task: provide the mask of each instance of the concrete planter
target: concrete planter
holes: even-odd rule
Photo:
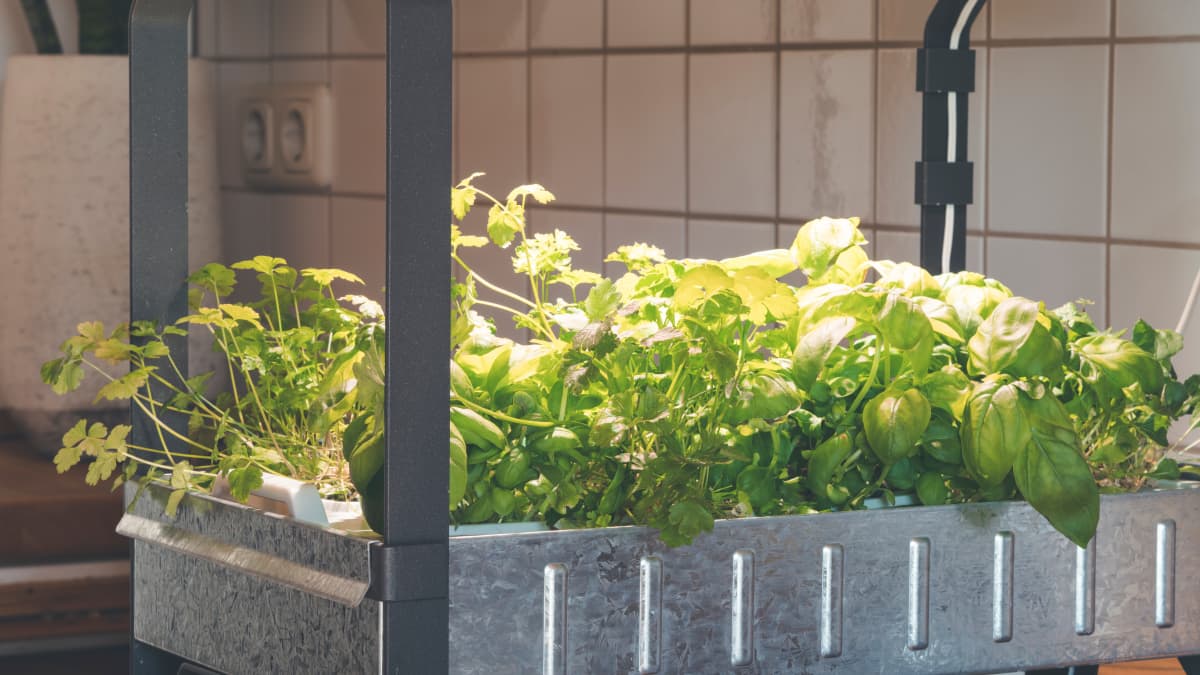
[[[1200,653],[1200,576],[1176,573],[1176,563],[1200,555],[1200,490],[1179,489],[1102,497],[1099,532],[1088,550],[1075,547],[1023,501],[720,521],[690,547],[667,549],[650,529],[629,527],[451,537],[450,543],[450,670],[475,675],[599,673],[981,673]],[[123,519],[117,531],[135,539],[134,632],[136,639],[232,675],[269,672],[380,673],[380,603],[364,597],[370,584],[369,541],[209,497],[188,496],[175,520],[162,516],[166,490],[151,489]]]
[[[127,419],[128,404],[95,407],[93,400],[102,382],[93,374],[78,392],[61,398],[40,382],[39,369],[81,320],[102,320],[107,329],[129,318],[129,184],[128,59],[124,57],[55,55],[51,56],[14,56],[8,61],[0,130],[0,284],[5,290],[0,300],[4,321],[0,322],[0,405],[8,409],[36,447],[49,453],[58,449],[60,435],[79,417]],[[197,59],[189,68],[189,253],[193,266],[216,260],[220,252],[219,184],[217,175],[214,65]],[[208,347],[196,341],[192,356],[211,359]]]

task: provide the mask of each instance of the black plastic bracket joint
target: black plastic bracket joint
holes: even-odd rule
[[[955,162],[935,161],[916,162],[916,180],[915,199],[917,204],[926,205],[964,205],[973,203],[973,163],[968,161]]]
[[[917,51],[917,91],[929,93],[954,92],[960,93],[973,92],[975,87],[975,51],[970,49],[920,48]]]
[[[404,544],[389,546],[380,543],[372,545],[370,549],[371,584],[366,597],[383,602],[398,602],[448,598],[449,566],[448,545],[444,542],[419,544]],[[412,573],[419,569],[419,574]]]
[[[917,91],[924,91],[933,94],[937,92],[952,91],[961,92],[974,91],[974,49],[949,49],[938,47],[926,47],[917,50]]]

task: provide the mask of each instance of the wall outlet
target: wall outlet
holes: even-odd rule
[[[328,189],[332,182],[332,101],[329,86],[322,83],[266,84],[254,88],[242,105],[242,150],[244,179],[248,185],[275,190],[292,191],[319,191]]]

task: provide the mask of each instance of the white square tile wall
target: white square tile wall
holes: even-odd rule
[[[477,184],[501,199],[511,188],[527,182],[527,151],[526,58],[504,58],[500,59],[464,59],[458,65],[457,91],[458,171],[464,175],[478,171],[487,173]]]
[[[348,284],[342,287],[344,291],[364,295],[379,302],[384,302],[386,242],[385,201],[380,198],[335,197],[331,198],[330,218],[331,232],[330,264],[334,267],[352,272],[362,278],[365,283],[360,287]]]
[[[559,207],[531,210],[531,231],[562,228],[580,241],[579,266],[599,270],[604,254],[624,243],[650,240],[674,255],[718,257],[790,243],[800,222],[817,215],[860,215],[873,256],[916,260],[918,241],[912,170],[920,148],[921,97],[915,90],[915,51],[934,0],[457,0],[454,172],[488,171],[481,185],[501,195],[518,182],[541,180],[560,195]],[[1093,295],[1116,324],[1128,325],[1139,311],[1159,325],[1173,325],[1200,257],[1200,126],[1195,81],[1200,74],[1200,3],[1195,0],[990,0],[974,25],[970,42],[977,50],[977,88],[970,98],[969,158],[976,163],[975,203],[969,207],[968,267],[1000,277],[1021,292],[1055,303],[1076,295]],[[227,260],[275,251],[298,261],[323,261],[359,272],[378,293],[383,280],[385,3],[375,0],[198,0],[197,55],[218,61],[219,148]],[[328,194],[257,194],[242,184],[240,103],[249,85],[270,82],[329,81],[335,99],[336,177]],[[505,252],[472,259],[480,271],[504,284],[522,287]],[[1182,373],[1200,368],[1194,346],[1179,362]],[[483,212],[474,214],[465,228],[482,232]],[[1199,344],[1200,319],[1187,332]]]
[[[780,0],[780,40],[785,43],[836,41],[860,41],[873,39],[875,23],[875,0]]]
[[[471,52],[521,51],[527,47],[527,0],[454,0],[455,51]]]
[[[298,58],[296,59],[276,60],[271,63],[271,81],[275,83],[330,82],[330,61],[326,59],[318,59]]]
[[[254,58],[264,58],[270,56],[272,14],[271,0],[218,0],[217,13],[217,50],[221,57]]]
[[[729,0],[690,0],[690,43],[696,45],[729,44],[761,44],[775,41],[776,35],[778,0],[738,0],[737,11],[731,13]]]
[[[622,54],[608,56],[606,96],[606,205],[617,207],[682,211],[685,206],[685,56],[676,54]]]
[[[534,57],[531,64],[531,99],[530,124],[531,178],[545,185],[553,191],[560,203],[574,205],[599,206],[603,204],[604,139],[603,116],[603,55]]]
[[[530,0],[530,46],[534,48],[598,48],[603,46],[604,10],[604,0]]]
[[[334,190],[347,193],[383,195],[385,190],[385,112],[386,102],[384,90],[386,67],[382,60],[366,59],[334,59],[331,63],[331,88],[334,107],[335,140],[334,145]]]
[[[218,44],[219,25],[217,15],[218,0],[196,0],[194,12],[194,19],[196,38],[196,56],[203,58],[210,58],[219,57]]]
[[[1107,323],[1107,315],[1105,245],[1100,243],[1084,243],[1001,237],[990,237],[987,243],[987,275],[1003,282],[1016,294],[1045,302],[1048,308],[1054,308],[1067,302],[1083,299],[1090,300],[1093,304],[1087,309],[1097,323]]]
[[[991,14],[991,38],[1033,38],[1098,37],[1108,36],[1110,32],[1110,10],[1111,0],[993,0],[989,3]]]
[[[869,222],[873,219],[874,110],[874,52],[865,50],[841,50],[837,51],[789,51],[782,54],[780,105],[780,208],[782,217],[804,219],[821,216],[858,216]]]
[[[312,267],[330,267],[330,212],[329,197],[318,195],[280,194],[272,197],[271,214],[271,231],[272,253],[287,260],[289,265],[297,269]]]
[[[1116,47],[1114,81],[1112,235],[1116,238],[1200,243],[1200,128],[1200,89],[1192,85],[1200,59],[1200,44],[1123,44]]]
[[[272,13],[271,52],[273,56],[309,56],[324,55],[329,52],[329,26],[330,0],[273,0]]]
[[[1116,0],[1116,32],[1119,37],[1134,37],[1196,35],[1200,34],[1200,4],[1192,0]]]
[[[268,195],[232,190],[224,190],[222,196],[222,217],[225,224],[224,235],[222,241],[224,261],[229,264],[272,252],[272,198]]]
[[[744,214],[770,216],[775,214],[776,80],[774,55],[767,53],[745,53],[741,54],[698,54],[691,57],[689,73],[689,190],[689,211],[710,214]]]
[[[988,227],[994,231],[1101,237],[1105,235],[1107,170],[1108,98],[1108,47],[1091,45],[1058,47],[1009,47],[992,49],[989,105],[988,196]]]
[[[675,46],[685,44],[687,39],[686,12],[685,0],[607,0],[607,34],[608,46],[615,47]]]
[[[922,40],[926,21],[937,0],[877,0],[879,16],[879,38],[886,41],[900,40],[917,42]],[[987,36],[987,6],[985,5],[974,24],[970,36],[971,43],[981,40]],[[1058,2],[1061,0],[1042,0],[1046,2]]]
[[[386,52],[386,4],[373,0],[329,0],[331,4],[330,13],[330,50],[335,55],[374,55],[383,56]]]
[[[763,250],[775,248],[775,227],[774,223],[727,221],[692,220],[688,221],[688,257],[718,260]]]

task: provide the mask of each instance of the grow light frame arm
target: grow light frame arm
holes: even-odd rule
[[[372,598],[382,601],[383,673],[444,673],[449,667],[448,441],[449,417],[450,263],[448,187],[451,183],[452,64],[452,0],[387,0],[386,315],[388,319],[385,368],[386,454],[381,472],[384,483],[383,545],[372,547]]]
[[[195,0],[135,0],[131,7],[129,40],[130,228],[130,323],[149,321],[161,326],[170,326],[187,313],[188,237],[188,24]],[[155,446],[159,440],[152,418],[132,403],[130,445]],[[183,379],[188,376],[188,339],[178,336],[164,336]],[[186,434],[185,417],[166,418],[176,430]]]
[[[147,321],[168,327],[187,313],[188,231],[188,66],[189,22],[195,0],[136,0],[131,4],[129,33],[130,289],[130,322]],[[130,634],[130,673],[147,675],[176,671],[182,659],[137,640]],[[151,447],[158,443],[154,420],[132,403],[130,444]],[[188,339],[176,336],[164,337],[184,379],[188,376]],[[166,420],[178,431],[186,434],[186,418],[178,416]],[[131,584],[130,617],[133,626],[136,586]],[[133,541],[129,542],[131,567],[135,565]]]
[[[921,208],[920,231],[920,265],[934,274],[965,269],[966,206],[973,201],[973,164],[967,160],[968,140],[968,95],[975,87],[975,51],[969,48],[971,27],[987,0],[938,0],[926,23],[923,48],[918,49],[916,84],[923,97],[921,160],[916,163],[915,199]]]

